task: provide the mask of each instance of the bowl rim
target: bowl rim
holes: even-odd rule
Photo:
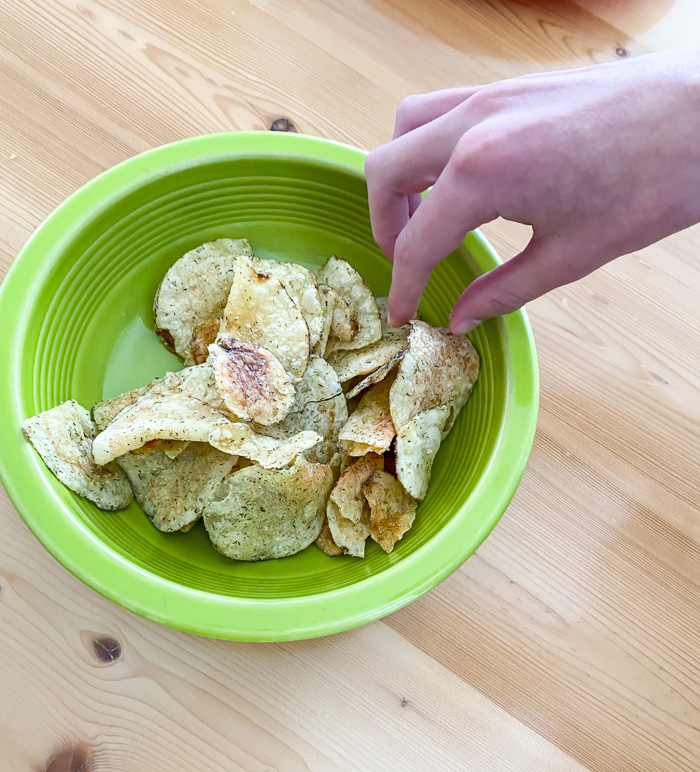
[[[18,427],[26,417],[21,414],[19,367],[23,354],[23,335],[13,334],[0,338],[0,361],[7,363],[0,371],[0,479],[20,515],[47,550],[80,580],[110,600],[139,615],[180,630],[211,637],[249,641],[280,641],[312,638],[350,629],[377,619],[403,607],[441,582],[471,556],[493,529],[510,502],[523,475],[534,439],[538,412],[539,377],[534,340],[527,314],[522,310],[496,320],[506,345],[504,353],[507,372],[518,371],[506,390],[504,417],[492,455],[471,493],[440,531],[414,552],[378,574],[336,590],[286,599],[246,599],[195,590],[151,574],[103,544],[71,514],[51,486],[32,485],[43,464],[29,448]],[[320,163],[362,178],[366,151],[322,138],[278,132],[229,132],[193,137],[149,150],[106,170],[73,193],[43,221],[14,260],[0,286],[0,329],[20,331],[27,328],[33,285],[41,286],[41,275],[50,268],[43,256],[93,217],[94,213],[155,176],[218,158],[234,159],[248,156],[285,157]],[[464,243],[481,271],[489,270],[502,262],[479,230],[468,234]],[[465,515],[476,508],[489,513],[473,536],[464,533]],[[56,517],[36,519],[36,511],[56,511]],[[445,559],[444,544],[460,544]]]

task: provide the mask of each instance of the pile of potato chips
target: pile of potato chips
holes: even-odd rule
[[[91,414],[72,400],[25,421],[24,432],[59,481],[105,510],[126,508],[133,497],[160,531],[187,531],[201,517],[214,547],[230,559],[257,560],[290,556],[315,542],[327,554],[363,557],[368,536],[389,553],[414,522],[418,502],[426,496],[434,457],[474,387],[480,358],[468,340],[417,320],[396,330],[387,325],[386,299],[375,298],[359,274],[344,260],[334,256],[313,274],[301,265],[257,258],[246,240],[221,239],[197,247],[175,262],[163,278],[154,301],[156,333],[186,364],[182,370],[94,406]]]

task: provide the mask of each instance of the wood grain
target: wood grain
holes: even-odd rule
[[[435,591],[382,622],[325,640],[276,645],[233,644],[188,636],[135,617],[84,587],[39,546],[3,493],[0,498],[0,769],[14,771],[170,772],[174,770],[383,770],[691,772],[700,768],[700,401],[698,397],[700,318],[700,230],[695,228],[615,263],[577,284],[559,290],[529,306],[540,357],[542,396],[537,440],[524,482],[499,526],[474,557]],[[268,129],[277,119],[289,119],[298,130],[369,147],[389,137],[396,101],[412,92],[600,61],[695,41],[699,14],[692,0],[581,0],[574,2],[510,0],[211,0],[205,4],[184,0],[0,0],[0,270],[3,274],[33,229],[63,198],[104,168],[155,145],[195,134],[231,129]],[[518,253],[528,238],[523,227],[497,221],[484,230],[504,257]]]

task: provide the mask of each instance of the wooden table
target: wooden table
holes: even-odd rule
[[[70,575],[36,541],[5,496],[0,493],[0,769],[5,771],[96,772],[358,770],[565,772],[572,770],[663,772],[700,770],[700,398],[700,230],[694,229],[614,264],[529,306],[540,354],[542,393],[538,436],[524,481],[498,528],[473,558],[435,591],[384,621],[327,639],[281,645],[239,644],[192,637],[140,619],[101,598]],[[395,105],[407,93],[613,59],[698,40],[700,14],[696,0],[585,0],[581,2],[478,0],[0,0],[0,269],[4,272],[30,233],[62,199],[105,168],[148,148],[195,134],[276,125],[369,147],[388,138]],[[499,222],[485,229],[498,250],[507,257],[524,245],[526,230]]]

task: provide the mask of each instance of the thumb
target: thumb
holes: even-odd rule
[[[464,334],[486,319],[514,312],[530,301],[558,287],[576,280],[590,272],[596,265],[577,258],[574,250],[564,248],[561,240],[555,237],[533,237],[525,250],[502,265],[475,279],[462,294],[453,308],[450,319],[450,328],[454,334]]]

